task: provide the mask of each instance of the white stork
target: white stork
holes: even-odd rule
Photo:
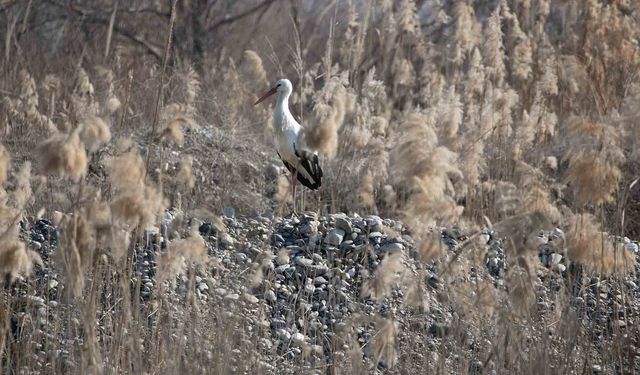
[[[298,181],[303,185],[312,190],[318,189],[321,185],[321,180],[323,173],[319,163],[317,154],[308,150],[303,149],[298,143],[298,135],[302,127],[294,118],[289,109],[288,100],[292,91],[292,83],[287,79],[281,79],[276,82],[275,86],[264,93],[253,105],[257,105],[272,95],[278,93],[276,104],[273,113],[273,125],[275,133],[275,146],[278,154],[286,167],[291,173],[291,181],[293,201],[293,210],[295,214],[295,199],[296,181]]]

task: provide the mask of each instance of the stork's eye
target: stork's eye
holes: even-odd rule
[[[279,83],[275,86],[278,87],[282,86],[281,85],[281,83]]]

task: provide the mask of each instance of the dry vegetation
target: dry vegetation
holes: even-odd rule
[[[604,338],[592,338],[593,323],[583,323],[573,301],[603,279],[621,287],[624,300],[638,294],[622,281],[635,271],[636,255],[625,247],[625,237],[640,238],[640,127],[640,6],[634,1],[594,0],[523,0],[451,1],[444,0],[236,1],[0,0],[0,59],[0,267],[4,281],[0,313],[0,346],[3,373],[193,373],[265,372],[257,359],[271,354],[251,341],[256,336],[229,306],[195,298],[196,276],[217,268],[192,218],[213,222],[221,233],[226,225],[216,216],[229,206],[239,215],[287,214],[290,201],[285,171],[271,146],[270,106],[251,107],[258,94],[282,76],[295,82],[291,110],[305,127],[301,142],[321,153],[325,179],[319,193],[304,192],[304,208],[321,214],[347,212],[397,218],[408,225],[421,263],[433,268],[447,288],[436,293],[426,287],[427,266],[407,274],[401,253],[386,256],[363,284],[360,298],[380,302],[400,285],[414,327],[434,297],[447,303],[455,319],[440,348],[427,348],[418,336],[403,336],[394,316],[375,316],[371,322],[377,331],[365,362],[358,341],[348,332],[339,338],[349,354],[313,371],[369,373],[381,362],[397,373],[474,373],[478,368],[499,373],[588,373],[597,362],[609,373],[638,373],[637,328],[623,316],[627,332],[614,327]],[[556,229],[567,258],[564,283],[554,286],[552,306],[542,315],[536,294],[548,278],[539,279],[538,234]],[[148,228],[162,227],[165,240],[158,262],[158,282],[153,299],[141,300],[137,249],[148,244]],[[49,259],[32,247],[23,232],[43,217],[53,221],[59,233],[58,246]],[[487,229],[504,239],[506,269],[502,285],[484,276]],[[436,228],[463,227],[465,240],[453,252],[442,246]],[[54,294],[41,269],[56,269],[67,287]],[[237,278],[254,286],[269,278],[266,272]],[[234,368],[225,358],[242,353],[247,366]],[[167,229],[161,226],[166,208],[179,213]],[[29,297],[44,282],[43,305]],[[297,361],[293,371],[312,371],[305,361]],[[44,327],[34,312],[49,309]],[[275,256],[254,262],[270,265]]]

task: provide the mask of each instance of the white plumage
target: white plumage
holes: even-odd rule
[[[288,100],[292,92],[292,83],[287,79],[279,79],[273,88],[267,91],[255,104],[260,103],[273,94],[278,94],[276,104],[273,113],[273,124],[275,135],[274,143],[279,156],[292,175],[292,192],[295,200],[295,190],[296,180],[312,190],[318,189],[321,185],[321,180],[323,173],[319,165],[317,153],[304,149],[299,144],[298,137],[299,133],[302,128],[292,115],[289,109]]]

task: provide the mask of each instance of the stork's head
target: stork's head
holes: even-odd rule
[[[287,79],[279,79],[272,88],[265,92],[253,105],[257,105],[272,95],[277,93],[279,97],[280,96],[285,96],[285,97],[290,95],[292,91],[292,86],[291,82]]]

